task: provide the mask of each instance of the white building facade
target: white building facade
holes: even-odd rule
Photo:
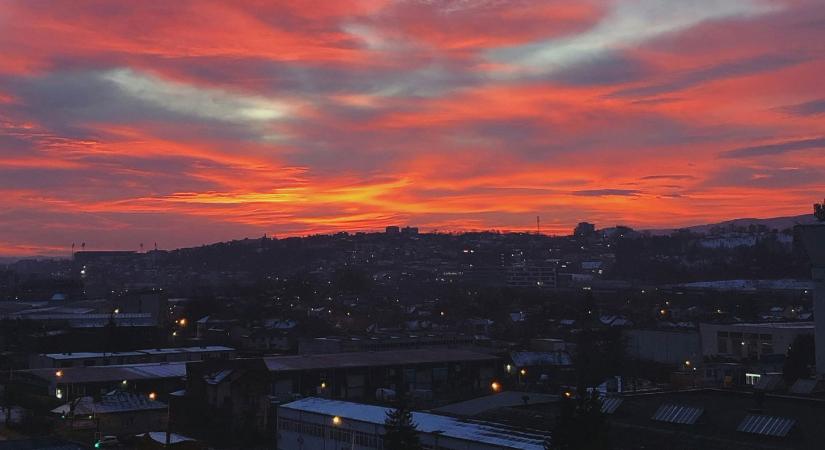
[[[384,423],[388,408],[372,405],[310,397],[279,406],[277,424],[277,449],[282,450],[363,450],[385,449],[383,441]],[[480,422],[467,422],[447,416],[414,412],[413,419],[417,426],[420,440],[425,450],[497,450],[508,449],[543,450],[545,436],[516,430],[498,425]]]
[[[717,356],[728,357],[736,360],[755,359],[768,355],[787,354],[789,347],[797,336],[805,334],[814,335],[815,326],[813,322],[788,322],[786,323],[753,323],[713,324],[703,323],[699,325],[702,351],[703,356]]]

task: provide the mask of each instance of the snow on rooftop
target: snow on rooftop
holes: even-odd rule
[[[90,358],[107,357],[134,356],[139,356],[143,354],[138,351],[134,351],[130,352],[112,352],[108,353],[102,352],[83,352],[61,353],[50,353],[43,355],[51,359],[57,360],[80,359]]]
[[[170,433],[169,444],[177,444],[185,442],[193,442],[196,440],[180,434],[174,433]],[[166,432],[150,432],[143,435],[148,434],[149,438],[157,443],[166,444]]]
[[[760,327],[767,328],[790,329],[814,329],[815,325],[814,322],[766,322],[764,323],[736,323],[727,325],[725,326],[738,327]]]
[[[756,290],[760,289],[773,290],[808,290],[813,289],[813,283],[809,280],[782,279],[772,280],[757,280],[735,279],[733,280],[703,281],[680,284],[676,285],[685,288],[711,289],[722,290]]]
[[[194,347],[159,348],[155,349],[145,349],[126,352],[83,352],[61,353],[53,353],[45,354],[46,357],[57,360],[109,357],[128,356],[139,356],[149,354],[151,355],[164,354],[202,353],[207,352],[227,352],[234,351],[234,348],[222,346],[204,346],[200,347],[196,346]]]
[[[537,434],[521,432],[495,424],[477,421],[470,422],[450,417],[413,411],[412,416],[419,432],[437,434],[463,440],[478,442],[514,449],[533,450],[543,450],[545,436]],[[286,404],[279,407],[329,416],[336,416],[347,419],[375,424],[383,425],[389,408],[379,406],[313,397],[309,397]]]

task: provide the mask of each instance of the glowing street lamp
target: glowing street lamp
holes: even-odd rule
[[[338,416],[334,416],[332,419],[332,421],[333,425],[338,426],[340,426],[342,422],[342,419]]]
[[[498,392],[501,390],[501,386],[499,382],[495,381],[494,380],[491,384],[491,390],[494,392]]]
[[[148,398],[153,401],[156,400],[157,396],[158,395],[154,392],[150,392],[148,395]]]

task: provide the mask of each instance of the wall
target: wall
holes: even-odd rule
[[[695,330],[684,331],[651,330],[645,329],[624,330],[627,348],[628,356],[642,360],[670,364],[682,364],[687,360],[695,360],[701,357],[701,343],[699,332]]]

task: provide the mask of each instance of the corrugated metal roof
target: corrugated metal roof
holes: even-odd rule
[[[106,366],[77,367],[58,369],[51,368],[47,369],[33,369],[20,371],[20,373],[27,373],[49,382],[62,383],[81,383],[108,382],[126,380],[177,378],[182,378],[186,376],[186,362],[174,362],[172,363],[159,363]],[[60,377],[56,374],[60,372]]]
[[[782,417],[748,414],[738,426],[737,431],[748,433],[777,437],[786,437],[796,423],[796,419]]]
[[[606,397],[601,400],[602,403],[601,408],[602,413],[607,414],[613,414],[619,407],[622,403],[623,399],[619,397]]]
[[[145,395],[115,391],[102,396],[101,400],[96,403],[92,397],[82,397],[75,402],[74,407],[74,414],[79,415],[116,413],[129,412],[148,410],[163,410],[167,408],[166,404],[155,400],[151,400]],[[52,410],[52,412],[64,414],[72,410],[68,403]]]
[[[652,420],[670,423],[691,425],[695,423],[704,412],[704,408],[684,405],[672,404],[662,404],[651,418]]]
[[[556,352],[510,352],[510,358],[517,367],[542,366],[568,366],[572,365],[572,361],[569,355],[565,352],[558,351]]]

